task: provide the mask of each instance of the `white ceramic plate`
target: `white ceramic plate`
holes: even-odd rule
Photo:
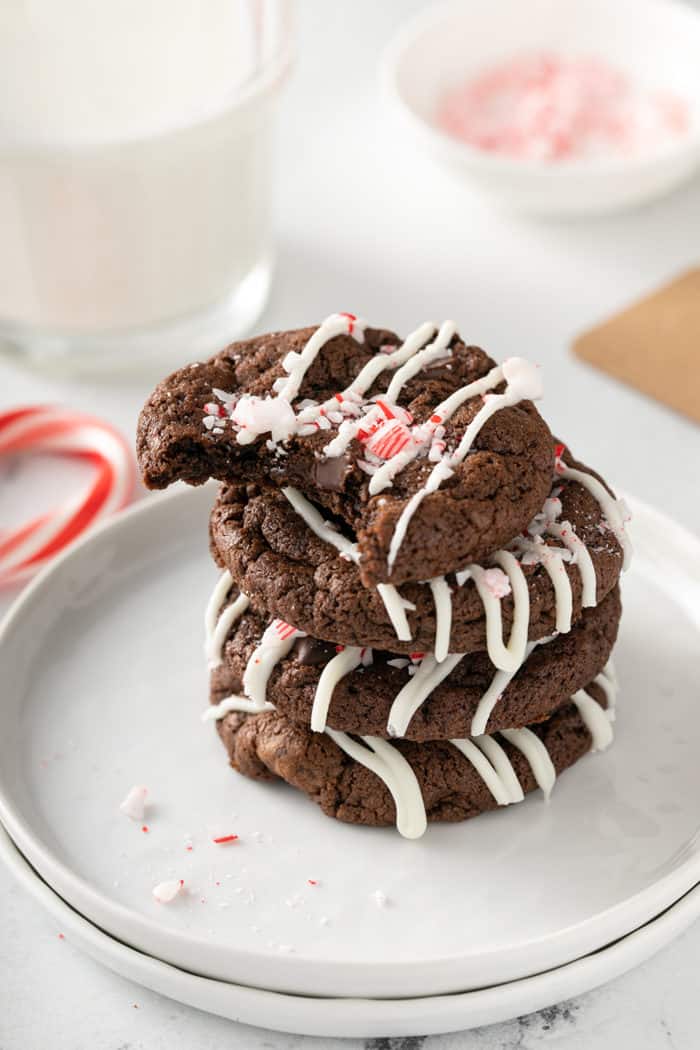
[[[695,888],[650,923],[595,954],[537,976],[489,988],[453,995],[394,1000],[319,998],[285,995],[199,977],[129,948],[84,919],[43,882],[0,827],[0,857],[53,919],[59,931],[72,943],[115,972],[167,997],[235,1021],[297,1034],[330,1037],[367,1037],[440,1034],[505,1021],[584,993],[620,975],[652,956],[700,916],[700,887]]]
[[[464,824],[432,827],[419,842],[401,840],[393,830],[352,827],[332,822],[304,797],[283,785],[255,784],[231,772],[213,728],[199,724],[208,686],[202,658],[202,609],[216,575],[207,555],[206,525],[211,489],[149,500],[83,541],[34,582],[14,607],[0,632],[0,664],[5,694],[0,714],[0,817],[24,855],[60,895],[100,928],[152,956],[206,976],[275,991],[309,995],[391,997],[461,992],[538,973],[596,950],[659,914],[700,880],[697,803],[700,781],[695,744],[700,726],[696,689],[700,593],[700,543],[671,522],[644,507],[636,507],[637,562],[625,582],[626,609],[617,660],[622,686],[616,745],[608,754],[587,757],[560,779],[549,806],[538,797]],[[146,783],[153,799],[147,834],[117,810],[128,788]],[[157,882],[182,877],[189,892],[169,906],[155,904],[150,891]],[[235,846],[214,846],[210,838],[230,831],[241,837]],[[385,893],[389,905],[378,908],[374,891]]]

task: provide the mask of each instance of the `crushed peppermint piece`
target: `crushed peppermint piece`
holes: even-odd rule
[[[289,351],[282,362],[282,366],[287,373],[291,373],[296,366],[301,362],[301,355],[295,351]]]
[[[184,880],[180,879],[161,882],[153,888],[152,893],[155,900],[161,904],[167,904],[172,902],[184,889]]]
[[[375,475],[378,466],[373,464],[365,459],[357,459],[357,465],[362,471],[370,476]]]
[[[382,909],[387,907],[388,903],[388,898],[384,892],[380,890],[375,890],[372,896],[377,907]]]
[[[226,835],[213,838],[212,841],[214,844],[221,845],[228,844],[239,840],[239,836],[236,834],[230,834]]]
[[[232,404],[237,400],[238,394],[227,392],[218,388],[212,388],[212,393],[221,401],[225,404]]]
[[[366,449],[382,460],[388,460],[392,458],[413,442],[411,432],[407,425],[390,419],[379,425],[376,429],[366,440]]]
[[[387,665],[399,669],[403,669],[409,666],[410,661],[406,658],[395,658],[387,661]]]
[[[258,436],[269,432],[275,441],[284,440],[296,431],[297,426],[295,414],[290,403],[284,397],[261,397],[246,394],[240,397],[232,411],[231,418],[245,434],[244,443],[250,442]],[[239,434],[240,441],[244,434]]]
[[[146,800],[148,790],[145,786],[139,785],[132,787],[122,802],[119,807],[120,811],[133,820],[138,821],[142,821],[145,814]]]
[[[275,634],[283,641],[288,639],[299,632],[297,630],[294,626],[281,619],[275,619],[272,623],[272,627]]]
[[[507,596],[511,593],[511,586],[510,581],[506,573],[502,570],[494,567],[485,570],[483,575],[484,582],[487,588],[494,598],[500,599]]]
[[[204,412],[209,415],[223,418],[227,416],[227,411],[223,405],[218,405],[215,403],[211,402],[204,405]]]

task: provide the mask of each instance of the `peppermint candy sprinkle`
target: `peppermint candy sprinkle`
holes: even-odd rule
[[[511,584],[508,575],[500,569],[495,567],[486,569],[483,574],[483,580],[485,585],[494,598],[501,599],[511,593]]]
[[[177,896],[184,890],[184,880],[181,879],[177,880],[170,880],[159,883],[153,888],[152,893],[155,900],[161,904],[168,904],[174,901]]]
[[[148,790],[145,786],[134,786],[130,790],[122,802],[119,807],[120,811],[134,821],[142,821],[145,815],[146,801]]]

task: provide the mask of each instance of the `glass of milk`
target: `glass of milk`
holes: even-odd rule
[[[0,260],[0,347],[36,361],[83,367],[130,367],[151,359],[176,365],[243,335],[264,307],[271,273],[270,203],[271,125],[278,90],[290,58],[289,0],[33,0],[0,2]]]

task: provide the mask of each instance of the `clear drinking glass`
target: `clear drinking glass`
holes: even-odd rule
[[[265,304],[271,273],[270,198],[270,145],[273,110],[290,55],[290,0],[62,0],[14,0],[0,6],[0,246],[0,346],[33,361],[84,368],[132,366],[147,358],[177,363],[236,338],[252,325]]]

